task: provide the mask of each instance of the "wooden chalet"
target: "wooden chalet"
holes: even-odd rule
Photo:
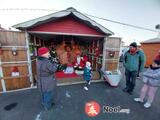
[[[100,69],[104,70],[108,70],[115,71],[118,67],[119,55],[121,39],[116,37],[111,37],[114,33],[83,14],[73,8],[69,8],[64,10],[34,19],[29,21],[24,22],[13,26],[21,31],[11,31],[1,30],[0,33],[0,91],[4,92],[12,90],[31,87],[34,83],[36,78],[36,65],[37,49],[42,46],[51,47],[55,47],[55,49],[59,49],[65,52],[64,44],[72,47],[77,45],[82,54],[86,54],[88,56],[91,63],[94,71],[98,71]],[[62,62],[66,62],[65,60]]]

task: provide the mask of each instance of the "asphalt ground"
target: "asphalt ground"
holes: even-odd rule
[[[123,76],[120,84],[116,87],[112,87],[106,82],[91,83],[88,91],[83,89],[84,85],[83,84],[60,86],[57,88],[57,92],[56,103],[51,110],[45,111],[41,105],[40,98],[41,98],[38,89],[32,89],[21,91],[0,94],[0,120],[159,120],[160,118],[160,91],[159,89],[157,93],[154,101],[151,107],[147,109],[143,107],[143,103],[137,103],[133,101],[133,98],[138,96],[141,88],[143,84],[141,79],[137,79],[136,87],[132,96],[122,91],[125,86],[125,77]],[[97,116],[93,117],[88,116],[85,111],[85,104],[91,101],[96,101],[100,106],[100,112]],[[129,110],[129,113],[121,112],[104,112],[103,106],[107,106],[112,109],[118,107],[121,109]],[[122,70],[122,76],[123,74],[123,68]]]

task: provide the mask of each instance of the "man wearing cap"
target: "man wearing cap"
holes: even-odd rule
[[[53,62],[50,61],[52,60],[49,60],[50,55],[49,50],[49,49],[45,47],[42,47],[38,49],[38,57],[36,65],[37,63],[37,73],[38,87],[41,93],[42,97],[42,105],[44,106],[45,110],[47,110],[51,109],[52,106],[54,102],[53,99],[55,97],[56,91],[56,79],[54,73],[56,72],[57,68],[57,64]]]
[[[136,79],[138,72],[142,72],[144,68],[145,62],[145,55],[143,51],[137,48],[137,44],[138,43],[134,42],[130,44],[129,49],[124,55],[123,62],[123,63],[125,70],[126,82],[126,86],[123,90],[123,91],[128,93],[131,94],[132,94],[133,91],[136,83]]]

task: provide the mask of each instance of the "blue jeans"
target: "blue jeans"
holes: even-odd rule
[[[135,71],[131,71],[125,70],[126,82],[126,87],[128,90],[129,91],[133,91],[134,88],[136,84],[136,80],[137,74],[139,72]]]
[[[48,91],[46,92],[42,92],[42,104],[45,108],[50,109],[52,107],[53,97],[53,92],[52,91]]]

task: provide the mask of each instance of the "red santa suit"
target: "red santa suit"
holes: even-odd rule
[[[83,69],[84,68],[87,61],[88,61],[88,58],[85,54],[82,58],[78,53],[74,66],[74,68]]]
[[[84,66],[83,59],[79,54],[76,58],[75,65],[74,63],[74,68],[82,69]]]

